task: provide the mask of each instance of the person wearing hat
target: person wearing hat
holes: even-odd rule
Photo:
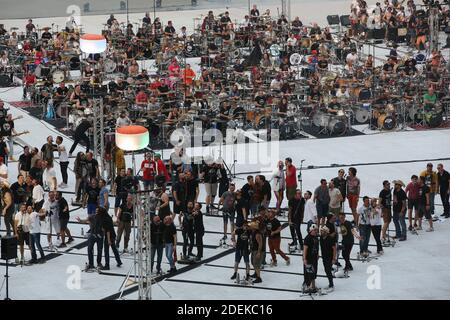
[[[407,207],[406,203],[407,197],[405,191],[403,190],[404,184],[401,180],[393,180],[394,187],[393,196],[393,220],[395,227],[396,234],[396,238],[400,241],[405,241],[406,239],[407,230],[406,226],[405,217]]]
[[[430,196],[430,213],[432,217],[434,214],[434,205],[435,195],[437,191],[438,185],[438,176],[434,170],[433,172],[433,164],[428,162],[427,166],[426,170],[425,170],[420,173],[420,177],[424,177],[425,179],[425,183],[430,189],[429,198]]]
[[[313,223],[308,229],[308,234],[304,240],[303,265],[304,272],[303,293],[314,293],[318,291],[315,285],[315,280],[317,276],[318,259],[319,251],[319,240],[317,236],[318,229],[317,225]]]

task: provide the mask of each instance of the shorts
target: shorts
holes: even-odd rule
[[[52,228],[56,234],[60,233],[60,221],[59,219],[51,218],[52,219],[47,219],[46,223],[47,225],[47,230],[50,234],[52,232]]]
[[[247,265],[249,262],[249,253],[248,249],[236,249],[235,254],[235,263],[240,263],[242,257],[243,259],[244,257],[244,261]]]
[[[218,185],[218,183],[205,183],[205,191],[207,195],[207,196],[211,196],[215,197],[217,193]]]
[[[383,222],[386,223],[390,223],[392,219],[392,213],[391,208],[383,208],[382,211]]]
[[[125,192],[126,193],[121,192],[116,195],[115,200],[114,206],[115,208],[119,208],[121,204],[125,202],[127,197],[127,193]]]
[[[426,219],[432,219],[431,212],[430,210],[427,210],[425,206],[419,205],[418,208],[418,214],[419,218],[423,218],[425,216]]]
[[[69,219],[59,219],[60,229],[61,230],[66,230],[67,228],[67,226]]]
[[[418,210],[419,205],[418,203],[418,199],[408,199],[407,203],[408,207],[408,209],[413,209]]]
[[[229,219],[230,221],[231,222],[229,223],[234,224],[235,216],[235,210],[231,210],[233,211],[223,211],[223,220],[224,224],[227,224],[228,222]]]
[[[263,259],[263,255],[261,252],[259,259],[256,259],[256,254],[257,256],[258,251],[252,251],[251,257],[252,261],[253,268],[260,269],[262,260]]]
[[[18,232],[18,242],[20,246],[23,246],[25,242],[25,244],[29,245],[30,232]]]
[[[326,218],[329,212],[329,208],[328,204],[324,204],[317,202],[316,205],[317,215],[319,219],[322,218]]]
[[[289,200],[293,199],[295,196],[297,187],[295,186],[291,187],[286,187],[286,198]]]
[[[336,216],[337,217],[341,211],[341,207],[335,208],[331,208],[330,206],[329,211],[329,212]]]
[[[359,198],[359,196],[357,195],[349,194],[348,196],[347,194],[348,203],[349,201],[349,206],[352,210],[356,210],[358,204]]]
[[[87,211],[88,215],[95,215],[96,213],[97,204],[87,204]]]

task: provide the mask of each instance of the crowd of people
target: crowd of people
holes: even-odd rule
[[[405,123],[434,127],[441,125],[448,111],[446,96],[448,92],[447,64],[438,47],[431,43],[430,28],[427,24],[430,6],[418,7],[413,2],[386,1],[370,9],[364,0],[352,1],[349,28],[337,33],[330,26],[322,28],[315,24],[306,27],[298,17],[289,22],[284,15],[275,18],[269,10],[261,14],[256,5],[240,22],[234,22],[228,12],[218,15],[210,11],[193,33],[188,34],[184,25],[178,32],[172,20],[164,24],[159,18],[151,19],[147,13],[137,31],[131,23],[124,29],[113,15],[108,19],[103,34],[108,42],[108,49],[101,55],[91,55],[84,61],[80,61],[79,41],[82,35],[76,26],[69,24],[62,32],[50,32],[48,27],[38,31],[30,19],[23,36],[1,27],[0,40],[4,49],[0,66],[5,74],[15,75],[10,66],[19,63],[23,71],[24,96],[43,106],[44,117],[67,117],[75,138],[88,143],[89,139],[83,120],[92,118],[95,104],[93,98],[103,95],[104,121],[108,130],[132,123],[137,123],[148,127],[153,135],[152,143],[165,144],[175,128],[201,120],[204,129],[215,127],[225,132],[225,128],[281,128],[283,138],[294,138],[299,129],[299,118],[311,120],[304,125],[318,127],[328,134],[346,134],[350,128],[349,124],[370,122],[373,127],[384,130],[391,130]],[[372,31],[386,26],[386,38],[391,44],[387,61],[379,62],[380,57],[363,54],[361,38],[372,37]],[[449,12],[447,5],[437,5],[440,30],[447,25]],[[150,71],[139,66],[139,60],[155,59],[157,71]],[[403,44],[417,46],[417,53],[403,55],[399,47]],[[186,61],[186,57],[200,57],[199,68],[195,68]],[[81,78],[69,78],[70,70],[81,70]],[[407,29],[405,37],[398,37],[399,29]]]
[[[297,169],[290,158],[278,162],[274,174],[250,176],[240,190],[230,179],[230,172],[223,162],[195,164],[181,161],[184,149],[175,149],[166,164],[158,153],[146,153],[140,167],[142,175],[138,178],[132,168],[126,168],[125,153],[109,140],[104,155],[107,172],[106,176],[92,151],[88,132],[92,125],[92,88],[101,88],[105,102],[105,121],[111,120],[115,128],[143,120],[155,137],[160,136],[159,126],[175,127],[180,121],[192,121],[189,115],[200,105],[198,116],[208,123],[213,115],[220,130],[232,120],[243,119],[259,127],[264,115],[264,127],[275,118],[286,118],[292,101],[309,114],[322,112],[337,115],[352,101],[371,101],[385,111],[395,98],[392,91],[409,79],[402,96],[409,103],[421,99],[427,110],[442,118],[446,108],[439,109],[439,101],[447,92],[445,63],[439,51],[435,49],[425,62],[425,69],[419,70],[419,61],[412,57],[404,61],[398,55],[395,44],[384,67],[376,68],[374,57],[357,56],[356,37],[368,37],[367,28],[387,24],[387,38],[393,41],[389,28],[407,26],[407,43],[421,49],[429,44],[426,22],[410,0],[406,9],[397,1],[385,1],[370,13],[364,0],[352,3],[351,28],[335,42],[329,27],[305,27],[297,17],[290,23],[283,15],[274,20],[269,11],[261,15],[255,5],[242,22],[235,26],[227,12],[218,18],[210,11],[196,33],[188,36],[184,26],[179,34],[170,20],[165,27],[158,18],[152,22],[148,14],[135,35],[132,24],[123,31],[114,16],[109,17],[104,35],[108,40],[108,49],[104,56],[92,56],[81,66],[76,54],[79,35],[70,23],[64,32],[52,35],[48,30],[36,38],[36,29],[31,20],[27,26],[27,36],[23,39],[0,26],[0,35],[11,50],[1,56],[0,69],[10,73],[8,54],[23,56],[24,96],[56,109],[66,104],[79,116],[74,127],[74,141],[68,152],[63,136],[49,136],[41,148],[25,146],[18,160],[18,176],[8,176],[8,167],[14,164],[14,120],[0,100],[0,199],[7,236],[17,236],[20,248],[19,264],[40,263],[46,261],[40,241],[41,228],[48,228],[48,249],[63,248],[75,240],[69,229],[71,204],[86,208],[86,219],[78,218],[79,223],[89,223],[87,270],[110,270],[109,251],[111,247],[118,267],[122,266],[121,253],[130,253],[129,243],[135,223],[136,191],[147,191],[151,221],[151,261],[160,275],[164,250],[171,273],[176,271],[177,228],[181,229],[183,241],[181,261],[194,260],[198,262],[203,258],[204,216],[221,213],[223,217],[223,236],[221,243],[235,246],[234,280],[242,257],[246,265],[246,277],[256,283],[262,282],[261,270],[266,264],[266,247],[270,248],[271,267],[276,267],[278,254],[290,265],[291,259],[281,248],[281,232],[288,225],[292,240],[288,248],[298,248],[303,257],[306,292],[314,292],[318,267],[319,247],[330,289],[334,287],[332,270],[342,252],[345,272],[353,269],[350,259],[355,236],[359,241],[359,255],[364,258],[370,257],[369,242],[371,234],[376,242],[379,256],[394,238],[405,242],[408,231],[422,231],[422,218],[426,219],[428,232],[434,231],[435,197],[439,193],[443,206],[443,216],[449,217],[450,175],[440,163],[435,172],[431,163],[406,185],[400,180],[384,181],[379,196],[362,197],[357,168],[341,169],[334,179],[322,179],[314,192],[299,190],[297,182]],[[45,68],[66,71],[71,62],[82,69],[82,79],[69,89],[63,80],[55,87],[55,77],[43,76]],[[189,65],[176,58],[185,54],[202,55],[202,72],[198,76]],[[154,76],[139,68],[137,62],[139,57],[156,58],[159,72]],[[103,87],[102,71],[110,61],[123,74]],[[73,204],[68,203],[62,190],[68,187],[70,172],[74,173],[76,198]],[[297,65],[290,59],[293,53],[308,55],[299,78]],[[448,6],[438,6],[442,23],[447,22]],[[241,50],[232,58],[233,50],[251,46],[251,53],[243,58]],[[422,96],[412,77],[424,77],[419,87],[428,91]],[[330,73],[328,66],[341,64],[342,73]],[[73,155],[79,142],[84,142],[87,150]],[[343,209],[346,200],[353,218],[348,221]],[[33,259],[25,262],[24,245],[29,247]],[[56,181],[55,160],[60,166],[62,181]],[[279,221],[287,202],[287,225]],[[395,237],[388,234],[391,219],[395,227]],[[248,96],[252,111],[242,108]],[[201,184],[206,194],[205,200],[199,198]],[[355,85],[359,79],[368,79],[362,87]],[[309,89],[303,94],[296,94],[302,85]],[[197,38],[206,39],[206,48],[199,44]],[[75,158],[73,168],[69,171],[70,158]],[[302,232],[302,224],[307,224],[306,237]],[[52,232],[58,236],[54,246]],[[94,246],[98,249],[94,263]],[[250,262],[255,273],[250,275]],[[217,94],[219,101],[210,99]],[[232,243],[226,242],[230,233]]]

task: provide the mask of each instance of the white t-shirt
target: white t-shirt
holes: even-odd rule
[[[370,214],[370,224],[373,226],[380,226],[383,224],[381,216],[381,209],[379,208],[375,208],[371,207]]]
[[[35,203],[37,203],[43,200],[44,198],[44,191],[41,185],[37,184],[39,185],[34,186],[32,192],[32,197]]]
[[[131,123],[130,119],[127,117],[123,118],[119,117],[116,122],[116,127],[118,128],[130,125]]]
[[[65,146],[61,144],[61,145],[58,146],[58,150],[59,158],[60,162],[69,162],[69,159]]]
[[[45,183],[49,188],[51,190],[56,190],[55,180],[52,178],[56,178],[56,172],[54,168],[46,168],[43,173],[43,179]]]
[[[365,207],[363,204],[362,206],[358,208],[357,212],[359,216],[359,225],[365,225],[370,224],[370,215],[371,207]]]
[[[317,221],[317,211],[316,206],[312,199],[307,199],[309,200],[306,200],[304,212],[304,221],[306,222],[313,221],[315,224]]]
[[[8,169],[6,165],[5,164],[1,164],[3,165],[0,165],[0,174],[2,175],[6,175],[8,178]],[[0,181],[2,182],[6,182],[9,180],[6,178],[0,177]]]
[[[337,188],[335,188],[331,189],[333,190],[329,189],[329,194],[330,198],[329,207],[334,209],[336,208],[340,208],[341,204],[340,200],[341,194],[340,190]]]
[[[346,58],[347,63],[351,62],[353,64],[357,61],[358,57],[356,54],[350,53],[349,53]]]
[[[30,228],[29,223],[29,218],[27,213],[23,213],[20,211],[15,214],[15,219],[17,227],[22,226],[23,231],[25,232],[29,232]]]
[[[53,202],[48,199],[49,200],[46,200],[43,206],[43,208],[47,211],[50,216],[52,220],[58,220],[59,218],[59,204],[57,200],[53,201]]]
[[[273,172],[272,179],[272,190],[275,191],[285,190],[286,188],[285,178],[284,173],[282,170],[276,170]]]
[[[39,213],[34,211],[29,216],[29,221],[30,233],[35,234],[40,233],[41,231],[41,226],[40,222]]]

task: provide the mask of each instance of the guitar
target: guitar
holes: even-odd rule
[[[19,133],[13,134],[12,133],[11,137],[15,137],[27,134],[31,133],[27,130]]]

